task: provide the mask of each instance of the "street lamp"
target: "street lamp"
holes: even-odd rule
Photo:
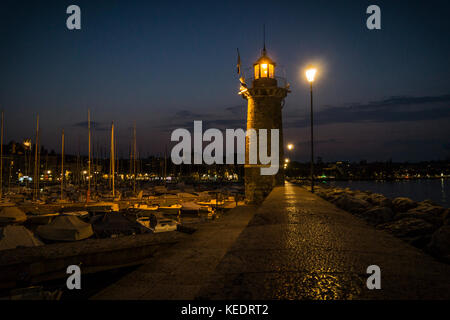
[[[311,115],[310,119],[311,123],[311,176],[311,192],[314,193],[314,158],[313,127],[313,84],[317,70],[318,69],[312,68],[308,68],[306,71],[306,77],[308,81],[310,84],[310,99],[311,103],[310,105],[311,111]]]
[[[287,146],[288,150],[292,150],[294,147],[294,145],[292,144],[288,144]]]

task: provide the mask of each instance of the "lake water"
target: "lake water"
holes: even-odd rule
[[[387,181],[332,181],[326,183],[334,186],[343,188],[347,187],[354,190],[369,191],[382,194],[389,198],[402,197],[407,197],[416,201],[422,201],[428,199],[445,207],[450,207],[450,179],[423,179],[419,180],[409,180]]]

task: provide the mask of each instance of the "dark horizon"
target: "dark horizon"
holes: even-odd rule
[[[291,158],[306,162],[309,158],[309,122],[308,87],[301,70],[313,61],[320,69],[315,85],[315,129],[316,155],[325,162],[366,160],[372,162],[376,161],[413,162],[450,159],[450,62],[448,58],[450,22],[446,17],[450,4],[445,1],[376,1],[382,11],[382,30],[370,31],[365,26],[367,1],[268,2],[246,2],[216,3],[213,9],[201,2],[156,4],[139,1],[45,1],[3,1],[0,7],[0,39],[3,47],[0,53],[0,109],[5,111],[5,145],[11,140],[20,142],[25,138],[34,138],[36,114],[40,114],[41,142],[49,150],[60,150],[60,130],[65,129],[67,153],[76,154],[79,143],[82,153],[87,154],[87,111],[89,107],[93,123],[94,149],[99,143],[108,151],[110,123],[114,120],[117,129],[119,154],[127,154],[132,137],[131,128],[136,120],[138,149],[142,156],[164,154],[165,147],[170,144],[170,132],[177,127],[191,129],[194,120],[203,120],[205,128],[245,128],[246,103],[237,93],[239,85],[236,69],[236,46],[240,50],[243,67],[249,77],[248,68],[258,57],[262,48],[262,25],[266,24],[266,41],[268,53],[278,64],[277,75],[288,78],[292,92],[286,100],[283,116],[285,142],[297,145]],[[65,27],[66,9],[69,4],[79,4],[82,14],[82,30],[70,31]]]

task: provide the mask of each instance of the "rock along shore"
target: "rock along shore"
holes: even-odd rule
[[[331,188],[316,186],[316,193],[317,195],[356,216],[360,217],[378,229],[384,230],[425,251],[438,259],[450,264],[450,209],[438,205],[429,200],[417,202],[405,197],[398,197],[394,199],[388,198],[381,194],[366,191],[352,190],[348,188]]]

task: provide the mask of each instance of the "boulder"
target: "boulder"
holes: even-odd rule
[[[341,196],[335,195],[331,196],[330,196],[326,199],[330,202],[336,205],[337,205],[337,201],[341,198]]]
[[[427,199],[418,203],[419,207],[421,205],[427,205],[436,206],[438,205],[431,200]]]
[[[431,253],[442,259],[448,263],[450,263],[450,225],[444,225],[435,232],[433,234],[430,242],[427,248]]]
[[[422,248],[426,246],[430,241],[432,232],[435,230],[434,226],[424,220],[411,217],[405,217],[405,218],[392,222],[384,224],[378,225],[377,227],[385,230],[417,247]]]
[[[433,215],[442,217],[444,213],[447,210],[444,207],[436,205],[428,205],[426,206],[418,206],[417,209],[419,209],[422,211]]]
[[[404,218],[378,226],[382,229],[386,230],[395,235],[399,237],[411,237],[420,235],[431,234],[434,230],[433,225],[421,219],[410,217],[406,217]]]
[[[346,193],[342,190],[338,189],[331,189],[327,194],[328,197],[334,197],[332,198],[342,195]]]
[[[317,190],[319,191],[315,191],[316,195],[317,195],[322,198],[326,199],[327,195],[327,193],[322,190]]]
[[[450,225],[450,209],[446,209],[442,215],[443,220],[443,224],[446,225]]]
[[[411,209],[406,212],[397,214],[395,219],[402,219],[408,217],[416,218],[424,220],[438,227],[443,224],[443,213],[445,212],[445,208],[440,207],[436,206],[418,206],[418,207]]]
[[[371,198],[370,195],[367,194],[363,192],[358,192],[360,193],[356,193],[352,196],[355,198],[366,201],[370,201]]]
[[[379,206],[382,206],[391,208],[393,207],[392,200],[388,198],[384,197],[385,198],[381,199],[380,200],[378,203]]]
[[[369,202],[377,206],[383,207],[387,207],[392,208],[392,200],[380,194],[372,194],[369,200]]]
[[[393,220],[394,216],[394,213],[390,208],[386,207],[382,207],[376,206],[364,212],[362,215],[363,218],[370,223],[376,225],[381,223],[385,223]]]
[[[330,201],[336,196],[334,189],[322,189],[318,194],[318,195],[327,200]]]
[[[396,197],[392,202],[392,204],[394,211],[399,212],[405,212],[413,208],[417,207],[417,203],[412,200],[408,198],[402,197]]]
[[[340,208],[350,212],[353,213],[360,213],[366,210],[370,205],[367,201],[360,199],[355,198],[347,195],[343,195],[336,199],[334,203]]]
[[[384,196],[380,195],[382,194],[373,193],[371,194],[370,195],[370,196],[367,201],[371,203],[376,205],[379,201],[379,199],[383,198]]]

